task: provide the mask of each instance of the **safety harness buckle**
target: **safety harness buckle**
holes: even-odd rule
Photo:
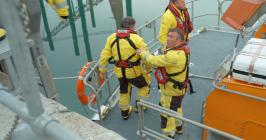
[[[131,68],[134,66],[132,64],[126,61],[122,60],[121,60],[117,62],[116,63],[117,68],[118,67],[125,68]]]
[[[165,84],[168,80],[167,74],[165,68],[157,68],[154,74],[155,77],[158,82],[158,83],[163,84]]]

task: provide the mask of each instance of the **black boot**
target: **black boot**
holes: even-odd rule
[[[182,125],[176,127],[176,132],[174,133],[178,134],[182,134],[183,132]]]
[[[170,137],[168,138],[175,139],[175,136],[167,136]]]
[[[132,111],[132,107],[130,106],[131,107],[127,110],[123,110],[125,111],[121,110],[121,114],[124,120],[128,120],[129,116],[130,115]]]

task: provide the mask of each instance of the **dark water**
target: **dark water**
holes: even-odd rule
[[[84,42],[82,36],[79,40],[79,46],[80,56],[75,56],[74,48],[73,43],[71,37],[71,32],[70,27],[65,28],[65,29],[55,36],[54,43],[55,47],[55,51],[50,51],[48,43],[44,41],[45,50],[49,65],[52,72],[53,77],[76,76],[81,67],[85,64],[87,60]],[[86,19],[89,37],[91,52],[93,60],[98,60],[100,52],[104,46],[106,39],[111,32],[115,30],[116,24],[122,17],[127,15],[126,0],[104,0],[96,6],[94,6],[94,10],[96,23],[96,28],[92,27],[91,19],[89,11],[86,14]],[[137,27],[143,24],[150,19],[159,15],[162,14],[165,8],[168,3],[168,0],[132,0],[132,16],[136,19],[137,23],[136,22]],[[76,85],[76,79],[69,79],[65,80],[55,80],[57,88],[59,95],[57,99],[71,110],[75,111],[79,113],[84,114],[83,109],[76,96],[75,83]],[[217,13],[217,0],[201,0],[194,4],[194,16],[196,16],[208,13]],[[217,17],[212,16],[210,17],[204,17],[200,19],[195,19],[194,22],[195,27],[199,27],[211,24],[212,25],[217,24]],[[59,23],[59,19],[54,12],[54,11],[47,7],[47,13],[50,27],[53,28]],[[77,34],[82,35],[80,20],[76,21]],[[144,36],[144,37],[148,43],[148,35]],[[157,29],[159,29],[159,23],[157,23]],[[191,5],[188,5],[188,8],[191,8]]]

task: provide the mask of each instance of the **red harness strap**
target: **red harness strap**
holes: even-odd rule
[[[154,74],[156,79],[157,79],[158,83],[163,84],[164,84],[169,81],[169,77],[172,76],[176,76],[183,72],[183,70],[184,72],[187,66],[185,66],[185,68],[180,72],[179,72],[172,74],[168,74],[166,71],[165,67],[158,67],[156,70]],[[187,46],[186,48],[186,43],[182,43],[176,47],[170,49],[167,51],[174,50],[176,51],[180,50],[184,50],[187,57],[189,55],[190,51],[190,50]]]
[[[116,41],[118,49],[119,60],[115,62],[115,64],[117,67],[126,68],[133,68],[131,67],[136,66],[140,64],[139,62],[141,61],[132,62],[128,61],[134,56],[135,56],[135,53],[130,56],[125,60],[122,60],[121,57],[119,42],[119,39],[126,39],[130,45],[130,46],[136,50],[137,49],[135,45],[131,40],[129,37],[130,37],[130,34],[135,34],[137,33],[133,30],[129,29],[118,29],[116,32],[116,37],[117,37],[115,41],[112,43],[111,47],[113,46]]]
[[[187,88],[187,85],[191,86],[190,87],[190,93],[194,93],[196,91],[194,91],[192,86],[191,81],[189,78],[189,66],[188,68],[189,60],[190,50],[187,46],[186,48],[186,43],[182,43],[182,44],[178,46],[168,50],[174,50],[178,51],[179,50],[183,50],[185,52],[186,56],[186,64],[184,68],[184,69],[179,72],[174,73],[172,74],[168,74],[166,71],[165,67],[161,67],[157,68],[154,74],[156,79],[160,84],[164,84],[169,81],[170,83],[171,81],[174,85],[173,86],[174,88],[183,89]],[[187,68],[186,79],[182,82],[177,81],[172,78],[171,77],[179,75],[185,71]]]
[[[193,25],[190,19],[190,17],[187,9],[186,9],[180,12],[184,12],[185,20],[182,20],[181,17],[179,10],[178,12],[174,4],[173,3],[169,3],[168,7],[166,8],[169,9],[171,11],[176,18],[177,22],[177,27],[175,28],[181,29],[183,32],[185,36],[186,42],[188,39],[188,35],[191,31],[192,33],[193,27]]]
[[[158,83],[163,84],[165,84],[168,80],[167,73],[165,67],[160,67],[156,69],[154,75]]]
[[[117,30],[116,31],[116,36],[119,38],[125,38],[130,36],[130,33],[134,34],[138,34],[133,30],[129,29],[119,29]]]

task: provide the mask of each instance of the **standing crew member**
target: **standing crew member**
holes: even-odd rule
[[[4,40],[6,37],[6,32],[4,28],[0,27],[0,41]]]
[[[167,35],[170,29],[176,28],[181,30],[183,32],[184,36],[184,40],[186,43],[189,39],[189,34],[193,29],[193,25],[190,19],[190,17],[187,9],[184,0],[170,0],[170,2],[166,9],[166,10],[162,17],[161,26],[160,24],[159,39],[160,43],[164,46],[166,45]]]
[[[183,41],[184,38],[182,30],[176,29],[170,29],[167,38],[167,44],[166,49],[162,55],[153,56],[149,52],[141,50],[137,50],[137,52],[145,62],[153,66],[158,67],[155,73],[155,77],[159,84],[161,92],[160,99],[160,106],[179,112],[182,116],[181,104],[184,96],[186,92],[187,85],[189,85],[192,92],[193,90],[190,81],[188,78],[189,70],[188,71],[189,57],[189,50],[186,45]],[[182,133],[182,121],[168,116],[164,114],[161,114],[161,127],[164,134],[169,137],[174,138],[175,133],[180,134]]]
[[[137,49],[147,49],[147,46],[142,38],[134,32],[135,26],[135,19],[130,17],[125,17],[121,22],[121,29],[119,29],[114,33],[107,38],[107,41],[104,49],[102,50],[100,58],[100,63],[99,68],[102,76],[106,71],[107,73],[107,68],[108,62],[115,64],[114,68],[114,72],[118,79],[120,84],[120,99],[119,103],[121,112],[123,119],[127,120],[132,110],[130,103],[132,85],[136,86],[138,89],[136,102],[141,99],[145,100],[148,97],[149,93],[150,78],[149,74],[151,70],[150,66],[146,66],[147,71],[143,71],[139,55],[135,54]],[[137,106],[135,106],[134,110],[137,110]]]
[[[67,19],[69,15],[68,8],[68,6],[65,0],[46,0],[47,3],[55,10],[58,15],[59,16],[64,19]]]
[[[0,27],[0,42],[6,38],[6,30],[4,28]],[[0,72],[4,71],[3,70],[3,69],[0,63]]]

